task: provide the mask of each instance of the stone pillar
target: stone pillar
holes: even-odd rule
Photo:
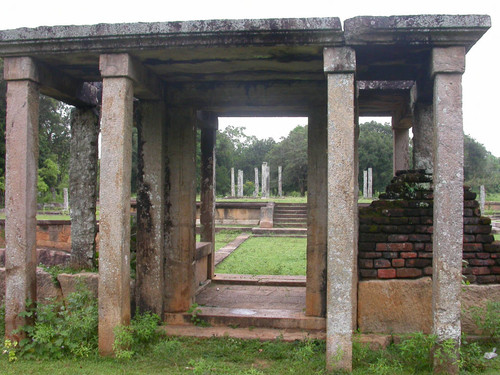
[[[371,199],[373,196],[373,179],[372,168],[368,168],[367,173],[368,180],[367,185],[367,198]]]
[[[6,105],[6,180],[5,201],[6,209],[5,232],[6,247],[5,258],[6,275],[5,282],[5,337],[19,342],[23,335],[12,331],[32,323],[32,319],[19,316],[20,312],[26,311],[26,300],[36,301],[36,268],[37,264],[36,243],[36,206],[37,190],[39,91],[37,69],[34,61],[30,57],[4,58],[4,77],[7,82]]]
[[[323,107],[317,107],[309,114],[308,125],[308,153],[307,208],[308,212],[307,247],[306,306],[306,315],[311,316],[324,317],[326,312],[326,277],[327,255],[327,133],[327,109]]]
[[[357,200],[358,196],[357,173],[357,139],[355,98],[355,80],[354,75],[356,67],[355,51],[347,47],[340,48],[324,48],[324,69],[327,74],[328,84],[328,128],[327,143],[328,171],[327,179],[328,189],[327,290],[327,310],[326,315],[327,337],[327,367],[331,368],[352,371],[352,336],[356,326],[357,300],[357,255],[358,217]]]
[[[98,160],[99,118],[91,108],[74,108],[71,114],[71,129],[70,154],[69,181],[71,216],[71,266],[76,269],[86,269],[95,267],[97,226],[96,215]]]
[[[412,131],[413,133],[413,169],[425,169],[427,173],[433,173],[433,167],[433,108],[432,103],[416,103],[414,110],[414,118]]]
[[[68,188],[63,188],[63,195],[64,203],[63,208],[64,212],[69,212],[69,199]]]
[[[243,172],[242,170],[238,170],[238,197],[241,198],[244,196],[243,189]]]
[[[368,194],[367,192],[368,188],[368,174],[367,170],[364,170],[363,173],[363,198],[367,198]]]
[[[262,199],[266,199],[269,198],[269,172],[267,162],[263,162],[262,167]]]
[[[484,213],[485,207],[485,195],[486,197],[485,189],[484,185],[481,185],[480,188],[480,209],[482,214]]]
[[[195,282],[195,258],[196,188],[195,184],[196,176],[196,122],[195,111],[189,108],[176,108],[169,111],[169,121],[167,129],[167,177],[165,196],[165,251],[166,255],[164,301],[164,311],[169,312],[186,312],[193,303],[196,289]]]
[[[278,166],[278,196],[281,198],[283,194],[282,193],[282,166]]]
[[[393,128],[393,175],[395,175],[397,171],[402,170],[409,170],[409,129],[405,128]]]
[[[231,197],[235,197],[236,196],[235,189],[235,178],[234,169],[232,166],[231,171]]]
[[[130,296],[130,198],[133,110],[133,81],[125,74],[130,58],[126,53],[117,55],[100,55],[100,68],[103,79],[101,133],[100,194],[100,235],[99,260],[99,350],[102,355],[109,355],[113,354],[114,330],[116,326],[129,324],[131,311]]]
[[[255,176],[254,195],[253,193],[254,198],[258,197],[259,191],[259,175],[258,168],[254,168]]]
[[[148,311],[163,316],[164,261],[164,208],[165,166],[165,125],[166,121],[165,104],[160,101],[139,100],[136,111],[136,121],[138,133],[138,180],[137,203],[136,275],[136,287],[135,291],[136,305],[141,313]]]
[[[433,329],[439,343],[449,340],[455,341],[457,350],[450,356],[438,359],[435,356],[434,373],[458,374],[459,370],[457,362],[461,334],[460,317],[460,302],[463,237],[463,127],[462,104],[462,75],[465,69],[465,47],[449,47],[447,48],[434,48],[432,52],[432,74],[434,78],[434,200],[433,215],[434,219],[433,244]]]
[[[202,242],[215,242],[215,198],[216,154],[215,150],[216,142],[216,134],[218,127],[218,119],[215,113],[204,113],[203,123],[201,125],[201,195],[200,218],[201,234],[200,238]],[[207,278],[211,280],[214,276],[215,258],[213,246],[212,253],[208,256],[207,273]]]

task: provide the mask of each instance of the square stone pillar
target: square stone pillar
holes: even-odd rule
[[[352,335],[356,328],[357,302],[357,265],[358,209],[357,205],[358,191],[357,138],[355,76],[356,62],[355,51],[347,47],[324,49],[324,69],[327,74],[328,83],[327,168],[328,216],[327,239],[327,308],[326,315],[327,337],[327,366],[331,369],[352,370]]]
[[[460,316],[460,302],[463,238],[463,127],[462,104],[462,75],[465,69],[465,49],[461,47],[449,47],[447,48],[434,48],[432,54],[432,74],[434,78],[434,204],[433,213],[434,217],[433,246],[433,332],[437,335],[439,343],[448,340],[456,341],[455,357],[435,359],[434,373],[459,374],[457,361],[461,335]]]
[[[26,300],[36,301],[36,268],[37,264],[36,243],[36,215],[38,147],[39,91],[37,68],[34,61],[28,57],[20,58],[5,58],[4,63],[4,78],[7,82],[6,105],[6,185],[5,198],[6,210],[5,237],[6,243],[5,264],[6,268],[5,293],[5,331],[6,337],[18,341],[23,336],[12,332],[26,325],[32,323],[31,319],[18,316],[20,312],[26,311]]]
[[[165,151],[166,141],[165,136],[166,114],[165,104],[160,101],[152,101],[140,100],[136,112],[136,120],[138,132],[138,181],[137,204],[137,239],[136,262],[136,305],[140,312],[149,311],[163,316],[164,260],[164,198],[165,176]]]
[[[196,201],[196,190],[195,186],[196,174],[196,122],[195,111],[189,108],[177,108],[169,110],[169,119],[167,129],[167,178],[165,194],[165,274],[164,307],[165,312],[186,312],[194,301],[196,288],[195,281],[195,245]]]
[[[416,102],[414,110],[414,118],[412,131],[413,133],[413,169],[424,169],[429,173],[433,173],[433,132],[434,128],[433,123],[433,108],[432,103]]]
[[[208,113],[204,112],[201,124],[201,193],[200,220],[201,234],[200,238],[202,242],[211,242],[213,245],[215,241],[215,195],[216,157],[215,153],[216,141],[216,135],[218,127],[218,116],[214,113]],[[214,275],[215,259],[215,251],[212,246],[212,253],[208,256],[207,273],[207,278],[212,279]]]
[[[133,81],[127,76],[129,57],[126,53],[117,55],[100,55],[100,68],[103,79],[101,132],[100,195],[100,234],[99,269],[99,350],[102,355],[111,355],[114,338],[114,327],[129,324],[131,311],[130,298],[130,218],[132,139],[133,111]]]
[[[397,171],[402,170],[409,170],[409,128],[393,128],[393,175],[395,175]]]
[[[97,224],[96,217],[98,161],[99,116],[94,112],[95,108],[74,108],[71,113],[71,127],[69,180],[71,216],[71,266],[76,269],[90,269],[96,266],[96,244]]]
[[[327,250],[327,128],[327,110],[322,106],[309,113],[308,126],[308,179],[307,184],[308,188],[307,195],[308,224],[307,235],[307,266],[306,289],[306,315],[324,317],[326,312],[326,284]]]

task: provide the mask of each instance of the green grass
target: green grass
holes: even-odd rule
[[[225,246],[229,243],[233,241],[238,236],[242,233],[238,230],[221,230],[223,231],[216,232],[215,239],[215,244],[214,246],[216,251]],[[200,236],[198,233],[196,236],[196,242],[200,242]]]
[[[484,200],[489,201],[500,202],[500,193],[486,193],[486,199]],[[479,200],[479,194],[477,199]]]
[[[215,268],[217,273],[250,274],[255,275],[305,275],[306,271],[306,238],[268,237],[252,237],[247,240],[227,258]]]
[[[500,234],[495,234],[494,237],[495,241],[500,241]]]

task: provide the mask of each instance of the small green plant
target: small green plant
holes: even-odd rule
[[[5,306],[6,305],[2,304],[0,306],[0,337],[2,337],[2,339],[5,335]]]
[[[187,313],[191,315],[191,321],[194,325],[203,327],[207,327],[211,325],[210,324],[198,316],[202,311],[197,303],[193,303],[187,311]]]
[[[493,341],[496,339],[500,338],[500,301],[488,301],[485,307],[474,306],[470,310],[472,318],[475,323],[479,329]]]
[[[432,371],[432,350],[435,344],[436,338],[434,335],[427,335],[421,332],[416,332],[403,339],[400,343],[396,345],[396,349],[400,354],[400,358],[403,365],[413,368],[418,371]]]
[[[9,362],[13,362],[17,361],[18,342],[16,341],[12,341],[8,339],[4,341],[2,353],[3,354],[8,356],[8,360]]]
[[[434,364],[444,365],[450,363],[455,365],[459,364],[459,353],[457,343],[454,339],[448,339],[443,341],[436,344],[434,350]]]
[[[152,344],[155,344],[161,336],[158,330],[160,319],[158,315],[147,312],[143,314],[136,313],[136,314],[128,326],[121,325],[114,328],[115,339],[113,345],[113,350],[117,358],[122,359],[130,359],[135,354],[147,348]]]

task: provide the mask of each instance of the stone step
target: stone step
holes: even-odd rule
[[[273,225],[274,227],[279,228],[307,228],[307,223],[301,222],[278,222],[280,223],[274,222]]]
[[[307,217],[289,217],[291,216],[284,217],[280,217],[282,216],[277,217],[275,216],[273,221],[275,222],[273,223],[282,222],[286,223],[303,222],[307,222]]]
[[[281,207],[276,207],[275,205],[274,211],[277,212],[282,212],[286,213],[293,212],[307,213],[307,208],[303,208],[287,207],[289,208]]]
[[[307,235],[307,228],[259,228],[257,227],[252,229],[252,233],[254,234],[269,235],[275,235],[277,234],[284,235],[288,234],[293,235]]]
[[[326,330],[326,323],[325,318],[313,317],[305,316],[304,311],[291,310],[254,308],[256,309],[219,307],[201,306],[197,308],[196,318],[206,322],[213,327],[227,326],[240,328],[247,327],[286,329]],[[192,314],[186,313],[165,313],[165,323],[168,325],[188,325],[192,324]]]
[[[306,276],[277,275],[259,275],[237,274],[216,274],[212,280],[212,282],[218,285],[222,284],[237,285],[281,286],[296,287],[306,287]]]

